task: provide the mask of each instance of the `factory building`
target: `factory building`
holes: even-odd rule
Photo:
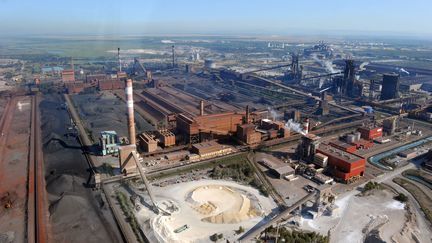
[[[136,165],[131,159],[132,153],[136,151],[136,145],[134,144],[127,144],[129,145],[125,145],[119,146],[118,150],[119,154],[119,160],[120,168],[121,172],[126,174],[132,171],[136,170]]]
[[[383,131],[382,127],[374,127],[368,126],[370,127],[365,126],[364,127],[360,127],[358,130],[361,134],[361,138],[365,139],[366,140],[372,140],[383,136]]]
[[[74,71],[73,69],[64,69],[66,70],[62,70],[61,73],[62,81],[66,83],[69,82],[75,82],[75,78]]]
[[[366,164],[365,159],[354,154],[348,153],[336,148],[329,145],[321,144],[317,150],[317,152],[322,154],[328,156],[328,168],[331,172],[334,177],[342,181],[347,183],[351,182],[357,178],[364,175],[365,167]]]
[[[418,155],[418,151],[414,149],[407,149],[407,150],[399,152],[398,155],[399,156],[407,159],[411,159],[417,157]]]
[[[102,131],[100,134],[99,143],[101,150],[101,154],[105,156],[105,155],[112,154],[117,154],[118,152],[118,148],[120,143],[116,132],[114,131]]]
[[[314,164],[319,166],[323,168],[327,167],[328,163],[328,156],[325,155],[320,153],[316,153],[314,156],[313,164],[314,162]]]
[[[242,124],[244,119],[244,114],[240,113],[232,112],[224,113],[204,115],[191,118],[183,114],[179,114],[177,117],[176,122],[178,132],[184,135],[186,141],[192,143],[200,140],[200,135],[205,134],[217,135],[221,136],[225,136],[236,133],[238,125]]]
[[[301,142],[298,146],[297,148],[297,152],[296,152],[299,158],[306,161],[313,161],[314,156],[316,152],[316,150],[320,144],[320,137],[313,134],[306,134],[306,135],[302,137]]]
[[[98,89],[102,91],[105,90],[114,90],[121,89],[125,88],[124,82],[116,78],[108,78],[106,79],[98,80]]]
[[[159,141],[164,148],[168,147],[176,145],[175,144],[175,134],[168,130],[158,130],[156,133],[156,135]]]
[[[250,124],[246,124],[238,125],[237,132],[237,138],[244,143],[252,145],[253,144],[257,144],[261,142],[261,133],[255,131],[255,126],[256,125],[248,123]]]
[[[392,99],[399,98],[399,74],[392,73],[388,73],[383,75],[383,81],[381,95],[380,99],[383,100],[387,100]]]
[[[69,94],[77,94],[83,91],[85,87],[83,82],[67,82],[69,83],[65,83],[66,92]]]
[[[351,153],[355,153],[357,150],[357,149],[356,145],[352,144],[349,144],[342,141],[336,140],[332,141],[328,144],[330,145],[345,152]]]
[[[269,119],[261,119],[260,124],[260,130],[258,131],[262,131],[265,135],[264,139],[267,140],[278,138],[285,138],[289,137],[290,133],[290,132],[289,128],[286,128],[284,123],[279,121],[273,121]]]
[[[372,140],[368,140],[360,139],[356,141],[355,140],[352,144],[357,147],[356,148],[357,150],[360,149],[368,149],[373,147],[374,143]]]
[[[383,132],[387,135],[393,135],[395,133],[397,126],[397,119],[393,117],[394,118],[389,118],[384,120],[383,123]]]
[[[220,156],[228,154],[232,152],[232,148],[227,146],[224,146],[214,141],[209,141],[207,142],[198,143],[193,145],[192,144],[191,152],[199,155],[201,160],[202,159],[206,159]]]
[[[140,148],[145,152],[153,152],[157,150],[157,146],[158,142],[153,134],[147,133],[143,133],[138,136],[139,140]]]
[[[280,179],[282,179],[288,176],[292,176],[295,174],[295,170],[291,167],[288,165],[282,165],[274,168],[270,168],[270,173],[274,175],[276,177]]]
[[[290,166],[284,163],[278,162],[280,160],[274,161],[276,160],[272,160],[265,158],[257,162],[261,164],[265,167],[268,168],[270,173],[274,176],[280,179],[282,179],[289,176],[293,176],[295,174],[295,170]]]

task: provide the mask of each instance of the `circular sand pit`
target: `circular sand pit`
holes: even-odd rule
[[[238,223],[257,216],[258,214],[256,209],[252,205],[250,199],[238,191],[227,186],[219,185],[210,185],[198,187],[191,192],[186,200],[191,203],[191,207],[204,216],[201,220],[207,222],[220,224],[233,223]]]

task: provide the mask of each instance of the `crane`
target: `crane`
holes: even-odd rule
[[[143,72],[145,75],[147,71],[146,69],[138,59],[139,58],[134,58],[134,60],[133,73],[135,74],[139,73],[139,70],[143,71]]]

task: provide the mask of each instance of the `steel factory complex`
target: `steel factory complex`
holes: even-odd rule
[[[331,237],[332,242],[350,242],[342,232],[358,231],[338,223],[343,218],[358,226],[363,238],[374,237],[395,242],[428,242],[431,222],[419,213],[430,204],[414,205],[415,192],[402,202],[396,201],[399,192],[410,193],[409,183],[431,197],[431,130],[432,112],[431,99],[432,69],[390,64],[368,54],[373,51],[364,43],[337,43],[325,42],[295,43],[283,40],[195,40],[174,38],[148,41],[155,49],[140,51],[113,46],[107,49],[103,61],[65,57],[58,63],[47,60],[40,62],[41,70],[32,69],[24,83],[9,84],[9,89],[0,93],[0,155],[1,203],[0,239],[11,236],[2,233],[13,232],[18,241],[58,242],[75,234],[82,243],[89,230],[102,242],[202,242],[224,240],[228,242],[274,241],[269,229],[284,227],[288,229],[312,231]],[[400,183],[409,169],[418,171],[416,182]],[[352,210],[375,216],[366,219],[353,215]],[[368,188],[376,183],[383,190],[375,195]],[[379,200],[388,207],[364,206]],[[403,233],[390,233],[389,224]],[[346,55],[345,51],[355,50],[353,55]],[[12,61],[5,68],[19,64]],[[31,61],[24,61],[29,65],[37,66]],[[12,220],[12,214],[21,216]],[[92,229],[83,229],[81,223]]]

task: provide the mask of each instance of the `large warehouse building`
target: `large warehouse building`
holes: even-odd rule
[[[344,182],[348,183],[364,175],[365,167],[366,164],[365,159],[349,152],[345,152],[339,149],[329,145],[321,144],[317,150],[317,152],[322,154],[328,156],[328,167],[335,178],[336,178]]]

